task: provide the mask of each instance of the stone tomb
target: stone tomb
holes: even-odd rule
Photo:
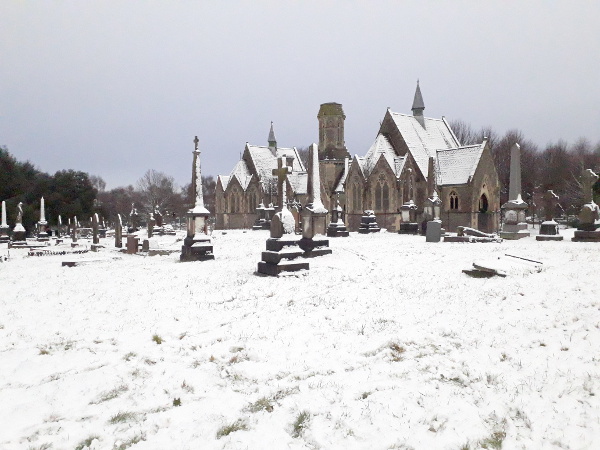
[[[381,230],[376,221],[376,217],[373,210],[365,210],[361,218],[361,222],[358,231],[359,233],[364,234],[379,232]]]
[[[579,226],[571,241],[580,242],[600,242],[600,224],[596,222],[600,219],[600,209],[597,204],[593,201],[593,186],[600,177],[590,169],[586,169],[582,178],[583,184],[584,203],[579,215]]]

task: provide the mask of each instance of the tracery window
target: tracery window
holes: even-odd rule
[[[458,210],[459,208],[459,199],[457,193],[454,191],[453,190],[450,194],[450,209],[453,210]]]
[[[378,176],[378,182],[375,187],[375,210],[389,210],[389,204],[390,206],[389,197],[389,187],[387,182],[383,173]]]

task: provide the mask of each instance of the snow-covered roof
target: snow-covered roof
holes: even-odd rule
[[[294,193],[298,195],[307,195],[308,178],[308,174],[305,172],[293,172],[290,174],[288,174],[287,179]]]
[[[220,182],[223,189],[224,191],[227,187],[229,182],[230,177],[225,175],[219,175],[217,178],[217,184]]]
[[[397,156],[392,146],[387,137],[379,133],[374,142],[364,157],[356,157],[357,161],[366,179],[370,175],[380,158],[384,158],[390,168],[397,177],[398,177],[404,165],[406,158]]]
[[[293,171],[306,171],[295,148],[277,148],[276,155],[275,157],[267,146],[258,146],[247,144],[246,148],[255,167],[260,180],[267,179],[268,177],[272,177],[272,171],[277,168],[277,158],[283,156],[293,156],[294,159],[292,167]]]
[[[230,175],[230,181],[236,178],[244,191],[246,190],[252,178],[252,174],[250,170],[247,165],[246,161],[240,159],[237,163]]]
[[[428,168],[428,160],[430,156],[435,156],[435,151],[439,149],[445,149],[456,148],[460,145],[447,123],[444,119],[436,119],[423,117],[425,127],[423,127],[415,117],[411,115],[402,114],[389,111],[392,118],[423,175],[426,176]]]
[[[485,141],[481,144],[460,147],[455,149],[444,149],[436,151],[437,166],[436,175],[438,185],[450,185],[467,184],[472,176],[473,176],[478,164],[485,146]]]

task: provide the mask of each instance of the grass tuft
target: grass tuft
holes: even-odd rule
[[[305,410],[300,412],[297,417],[292,427],[292,438],[296,438],[300,437],[308,426],[310,421],[310,413]]]
[[[91,446],[92,442],[96,439],[100,440],[100,437],[96,435],[92,435],[80,442],[75,448],[75,450],[82,450]]]
[[[246,423],[242,419],[238,419],[238,420],[228,425],[223,426],[218,430],[216,434],[216,438],[219,439],[230,434],[234,432],[248,429]]]
[[[135,420],[136,416],[136,414],[132,412],[119,412],[109,420],[110,425],[111,424],[124,423],[130,421]]]
[[[162,344],[163,340],[159,335],[155,334],[154,334],[152,338],[153,341],[157,344]]]
[[[502,448],[503,442],[506,437],[506,432],[503,430],[498,430],[493,432],[490,436],[480,441],[479,444],[482,448],[487,449],[493,449],[497,450]]]
[[[391,351],[391,357],[392,361],[397,362],[402,361],[403,359],[403,353],[405,353],[406,349],[402,346],[397,343],[391,342],[393,343],[390,343],[389,347]]]
[[[121,393],[128,391],[128,386],[124,385],[122,385],[118,387],[109,391],[106,391],[100,394],[99,399],[91,402],[89,403],[91,404],[97,404],[117,398]]]

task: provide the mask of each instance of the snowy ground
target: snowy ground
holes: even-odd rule
[[[11,260],[0,264],[0,449],[110,449],[117,448],[154,449],[353,449],[600,448],[600,244],[571,242],[568,229],[563,242],[538,242],[533,238],[497,244],[426,243],[424,238],[387,233],[331,239],[332,255],[310,260],[311,271],[277,278],[254,275],[268,233],[232,231],[213,234],[216,261],[180,263],[177,255],[147,257],[117,253],[108,238],[103,252],[74,255],[75,259],[104,258],[94,263],[72,268],[60,266],[67,256],[25,257],[25,250],[11,250]],[[503,257],[507,253],[544,262],[540,272],[532,264],[515,262],[507,278],[473,279],[462,273],[476,260]]]

